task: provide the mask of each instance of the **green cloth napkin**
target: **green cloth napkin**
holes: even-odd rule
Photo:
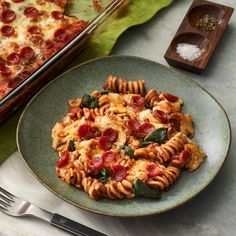
[[[161,9],[169,5],[173,0],[130,0],[130,2],[126,9],[118,16],[106,26],[100,34],[93,38],[87,46],[83,53],[78,56],[78,58],[73,61],[70,66],[83,62],[90,59],[108,55],[112,49],[116,41],[123,32],[130,27],[136,25],[141,24],[147,21],[157,13]],[[0,127],[0,164],[11,154],[16,150],[16,129],[18,120],[21,113],[21,109],[13,115],[4,123]]]

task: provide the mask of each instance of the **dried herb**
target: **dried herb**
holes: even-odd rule
[[[212,31],[215,30],[216,27],[218,22],[215,16],[210,15],[206,14],[197,21],[196,25],[199,30],[204,32],[208,31]]]

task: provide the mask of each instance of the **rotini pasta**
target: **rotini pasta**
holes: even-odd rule
[[[145,82],[144,80],[136,81],[127,81],[125,80],[112,75],[110,75],[107,80],[104,86],[103,87],[104,89],[108,89],[114,92],[126,94],[128,93],[135,94],[139,94],[144,95],[145,93],[145,89],[144,84],[145,86]]]
[[[150,92],[149,90],[145,96],[145,99],[146,103],[150,105],[152,107],[153,107],[160,101],[159,94],[156,90],[157,89],[151,89]]]
[[[144,81],[129,81],[110,75],[103,87],[104,91],[94,91],[90,95],[86,93],[83,97],[69,100],[69,110],[62,120],[54,125],[51,132],[52,146],[59,155],[56,165],[57,176],[67,183],[82,189],[93,199],[97,200],[103,197],[113,199],[133,198],[141,195],[145,197],[157,196],[156,191],[167,190],[180,176],[183,170],[195,171],[205,159],[206,155],[197,144],[193,143],[194,130],[191,115],[182,113],[181,109],[183,104],[182,100],[177,96],[163,92],[159,92],[153,88],[145,94]]]
[[[130,181],[128,177],[127,179],[123,179],[123,180],[118,182],[114,181],[108,182],[110,183],[105,184],[106,192],[106,196],[112,199],[132,198],[134,197],[134,192],[133,194],[132,187],[133,181]]]
[[[182,133],[178,133],[164,144],[160,145],[161,146],[155,145],[149,145],[148,147],[144,148],[137,149],[134,153],[134,154],[137,158],[140,157],[148,159],[155,160],[160,163],[162,164],[168,161],[169,161],[170,158],[182,150],[184,145],[187,141],[187,140],[186,136]]]

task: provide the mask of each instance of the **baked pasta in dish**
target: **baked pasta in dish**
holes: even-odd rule
[[[65,9],[71,1],[69,0],[0,0],[0,99],[4,97],[7,93],[17,86],[21,82],[29,76],[54,54],[62,48],[65,44],[86,27],[88,23],[75,17],[65,15]]]
[[[193,171],[198,168],[207,156],[202,149],[192,141],[194,134],[194,129],[191,115],[182,113],[183,102],[179,97],[165,92],[159,92],[154,88],[147,92],[145,90],[145,81],[129,81],[110,75],[103,87],[104,91],[95,91],[80,98],[69,100],[69,110],[64,118],[55,124],[51,132],[52,140],[52,146],[58,154],[58,160],[56,164],[56,172],[59,178],[68,183],[84,190],[92,199],[96,200],[102,197],[113,199],[132,198],[140,196],[159,199],[161,191],[169,188],[179,177],[183,170]]]

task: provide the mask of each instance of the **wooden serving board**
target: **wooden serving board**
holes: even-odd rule
[[[209,60],[221,37],[227,25],[234,10],[233,8],[211,2],[203,0],[195,0],[190,7],[183,20],[173,39],[168,48],[164,56],[169,65],[181,68],[190,71],[197,73],[201,73],[206,67]],[[180,43],[185,43],[197,45],[201,51],[201,55],[198,59],[191,61],[184,59],[178,55],[176,51],[176,46]],[[217,24],[215,29],[211,31],[204,32],[199,29],[196,24],[201,18],[207,14],[216,18],[217,20]]]

